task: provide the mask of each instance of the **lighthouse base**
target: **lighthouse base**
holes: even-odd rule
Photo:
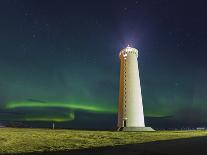
[[[156,131],[150,127],[120,127],[122,128],[118,128],[118,131]]]

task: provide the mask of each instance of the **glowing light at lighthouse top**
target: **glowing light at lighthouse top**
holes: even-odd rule
[[[127,57],[128,54],[133,53],[131,54],[136,54],[137,58],[138,56],[138,50],[135,48],[133,48],[128,45],[128,46],[120,51],[119,56],[119,57],[123,56],[124,58]]]

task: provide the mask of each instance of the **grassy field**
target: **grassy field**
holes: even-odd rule
[[[6,154],[4,153],[14,154],[19,153],[42,152],[59,152],[63,151],[67,152],[67,151],[92,148],[109,147],[115,147],[130,144],[150,143],[150,142],[170,140],[182,139],[207,136],[207,131],[167,131],[145,132],[126,132],[104,131],[92,131],[70,130],[62,130],[40,129],[2,128],[0,128],[0,154]]]

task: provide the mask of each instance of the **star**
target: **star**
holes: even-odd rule
[[[32,38],[36,38],[36,34],[34,34],[33,33]]]

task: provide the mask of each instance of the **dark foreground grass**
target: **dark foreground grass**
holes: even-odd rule
[[[179,149],[184,147],[184,152],[194,153],[190,150],[196,150],[192,148],[197,147],[202,145],[196,145],[203,142],[206,144],[202,149],[207,150],[207,131],[167,131],[145,132],[130,132],[96,131],[70,130],[61,130],[39,129],[30,129],[8,128],[0,128],[0,154],[35,154],[41,153],[48,154],[115,154],[130,154],[128,155],[137,154],[142,152],[155,153],[167,153],[174,152],[179,154]],[[198,148],[201,151],[202,148]],[[196,151],[198,155],[200,153]],[[177,152],[176,151],[177,147],[178,148]],[[181,149],[181,153],[183,152]]]

